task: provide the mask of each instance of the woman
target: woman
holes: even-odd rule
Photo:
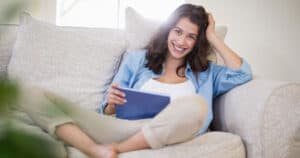
[[[175,10],[168,20],[160,29],[144,50],[128,53],[123,61],[103,102],[101,112],[106,115],[102,115],[81,109],[48,92],[41,93],[38,89],[34,95],[39,98],[44,98],[49,104],[44,104],[45,108],[53,108],[60,116],[50,116],[41,110],[41,106],[39,102],[29,103],[31,106],[24,106],[24,108],[40,126],[55,136],[85,153],[90,157],[113,158],[119,153],[148,148],[159,148],[167,145],[184,142],[206,131],[212,119],[212,99],[238,85],[245,83],[251,79],[251,71],[248,64],[234,52],[221,40],[217,36],[215,32],[215,23],[212,15],[206,12],[203,7],[189,4],[184,4]],[[146,119],[130,121],[107,116],[115,113],[115,107],[120,106],[127,101],[125,94],[118,90],[117,87],[126,87],[144,90],[148,90],[168,93],[171,97],[171,103],[161,112],[151,119]],[[211,45],[220,55],[225,61],[226,67],[214,65],[207,60],[208,52]],[[55,108],[48,105],[63,105],[65,108]]]

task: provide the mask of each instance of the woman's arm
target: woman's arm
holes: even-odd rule
[[[213,16],[209,13],[208,12],[209,24],[206,31],[206,35],[208,40],[213,47],[215,49],[216,49],[219,54],[223,59],[226,65],[226,67],[212,64],[212,68],[214,81],[213,92],[214,90],[214,97],[224,93],[238,85],[242,84],[252,79],[252,73],[249,64],[244,60],[224,43],[219,37],[217,37],[215,30],[215,22]]]
[[[109,89],[105,92],[101,106],[100,111],[101,113],[106,114],[114,114],[115,112],[115,105],[118,104],[123,104],[125,100],[124,101],[124,96],[120,91],[116,91],[118,87],[129,87],[130,85],[130,81],[134,74],[144,61],[146,50],[141,50],[139,51],[127,52],[124,56],[118,71],[114,78],[112,82],[113,83]]]
[[[209,42],[210,42],[214,49],[218,50],[217,51],[223,59],[226,65],[227,66],[233,69],[239,69],[242,63],[242,61],[238,54],[237,54],[231,49],[216,35],[215,28],[215,22],[213,17],[212,14],[208,13],[209,23],[209,24],[206,31],[206,35]]]

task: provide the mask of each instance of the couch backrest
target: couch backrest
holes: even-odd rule
[[[22,18],[18,31],[17,36],[12,49],[12,53],[7,68],[7,74],[10,79],[15,79],[25,84],[36,86],[53,92],[64,97],[73,102],[89,109],[95,109],[99,107],[103,93],[107,88],[116,69],[116,65],[127,48],[127,44],[124,31],[116,29],[100,28],[63,27],[43,22],[33,18],[29,15],[24,14]],[[9,54],[10,51],[4,54]]]

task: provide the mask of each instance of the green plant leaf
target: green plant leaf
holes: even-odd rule
[[[17,104],[19,95],[19,89],[17,83],[13,81],[11,81],[7,79],[2,77],[1,79],[0,77],[0,113],[3,112],[5,112],[11,106],[13,106]]]
[[[7,123],[3,125],[2,126],[1,128],[5,131],[1,131],[0,136],[0,157],[3,158],[54,158],[54,151],[49,142],[41,137],[39,137],[35,135],[29,134],[31,133],[21,131],[16,128],[12,128],[12,124]]]

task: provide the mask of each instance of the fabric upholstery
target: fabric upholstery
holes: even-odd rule
[[[234,89],[217,99],[214,106],[214,114],[215,118],[213,122],[213,130],[221,130],[239,135],[243,138],[247,151],[247,157],[250,158],[280,157],[284,158],[299,152],[300,147],[296,151],[295,147],[299,147],[299,138],[300,118],[299,112],[300,102],[300,84],[288,84],[285,82],[267,80],[255,79],[247,83]]]
[[[90,109],[95,109],[99,107],[102,96],[102,92],[105,88],[105,84],[112,76],[112,72],[121,55],[125,50],[127,44],[123,32],[111,29],[91,29],[60,27],[56,26],[36,20],[29,16],[25,15],[20,25],[16,42],[14,46],[12,56],[9,65],[8,73],[11,78],[15,78],[20,80],[27,84],[32,84],[54,92],[66,98],[75,103]]]
[[[300,94],[300,84],[292,83],[282,85],[273,90],[272,94],[269,97],[265,105],[265,109],[263,117],[263,122],[261,130],[263,153],[263,157],[291,157],[295,158],[300,156]]]
[[[145,47],[148,42],[150,41],[151,37],[155,34],[162,22],[146,18],[141,15],[132,8],[128,7],[127,9],[126,7],[125,18],[125,31],[127,34],[127,39],[129,43],[127,50],[134,50],[139,49]],[[219,55],[216,54],[215,50],[211,49],[211,56],[210,54],[209,59],[215,63],[222,64],[220,65],[224,64],[223,60],[221,59]],[[223,41],[227,32],[227,27],[225,26],[216,26],[216,32],[219,37],[220,37]]]

